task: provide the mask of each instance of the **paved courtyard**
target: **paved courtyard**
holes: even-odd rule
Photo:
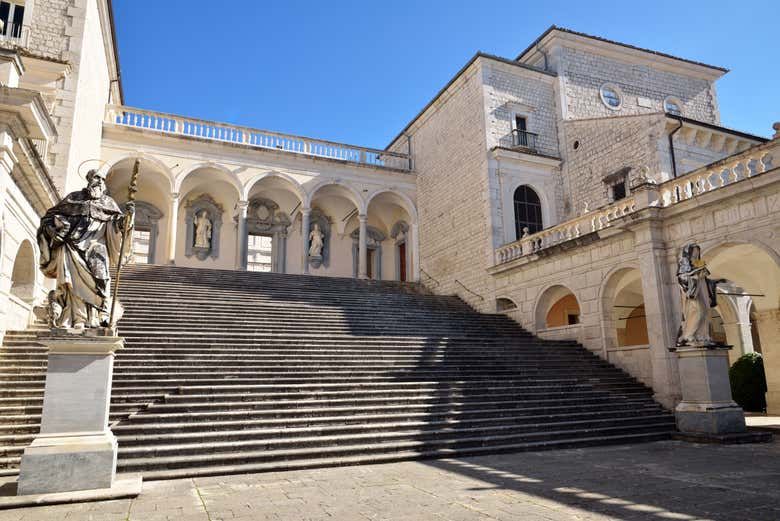
[[[145,483],[142,495],[135,499],[17,509],[0,512],[0,521],[93,520],[97,521],[224,520],[402,520],[406,521],[473,520],[730,520],[780,520],[780,444],[713,446],[671,442],[418,462],[261,474],[228,476]]]

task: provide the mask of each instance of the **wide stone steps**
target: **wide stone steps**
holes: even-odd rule
[[[668,438],[674,429],[673,416],[653,401],[649,389],[571,341],[545,341],[535,337],[501,314],[480,315],[458,298],[430,295],[420,285],[156,266],[130,266],[123,274],[120,296],[127,312],[118,326],[127,343],[116,356],[110,422],[119,442],[119,472],[140,472],[148,479],[326,466],[472,454],[645,441]],[[22,452],[39,430],[46,366],[45,329],[38,325],[24,332],[7,332],[0,356],[0,475],[14,472]]]

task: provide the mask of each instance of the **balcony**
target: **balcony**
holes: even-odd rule
[[[10,22],[4,22],[0,19],[0,45],[7,44],[18,46],[26,46],[30,29],[28,27]]]
[[[536,153],[538,152],[537,144],[538,138],[538,134],[518,129],[513,129],[512,134],[512,142],[513,148],[523,151],[530,151]]]
[[[122,106],[107,105],[104,123],[123,127],[130,127],[169,135],[207,140],[246,146],[254,148],[328,159],[377,168],[411,172],[411,157],[405,154],[344,144],[340,143],[210,121]]]

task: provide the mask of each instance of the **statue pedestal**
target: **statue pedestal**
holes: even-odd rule
[[[698,434],[719,436],[746,432],[746,427],[743,410],[732,400],[728,371],[729,367],[728,356],[729,347],[700,347],[691,346],[676,349],[682,393],[682,400],[675,409],[677,428],[684,434]]]
[[[123,338],[114,336],[93,336],[70,334],[61,334],[42,340],[49,348],[47,371],[40,433],[23,453],[18,482],[18,495],[25,495],[112,488],[116,474],[117,442],[108,425],[114,357],[114,352],[123,346]]]

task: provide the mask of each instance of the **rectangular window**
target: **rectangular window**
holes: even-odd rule
[[[620,182],[612,185],[613,201],[618,201],[625,198],[627,194],[626,188],[626,184],[625,180]]]
[[[17,38],[21,37],[24,14],[24,7],[25,6],[3,1],[0,4],[0,21],[2,21],[2,28],[0,31],[0,35],[10,38]]]
[[[250,234],[248,237],[247,258],[247,270],[251,271],[268,272],[272,271],[273,245],[272,236],[266,235],[254,235]]]
[[[526,117],[517,115],[519,116],[515,116],[515,128],[520,131],[524,131],[523,132],[527,130],[527,121]]]
[[[133,232],[132,254],[135,264],[147,264],[149,261],[149,250],[151,234],[150,230],[144,230],[134,229]]]

